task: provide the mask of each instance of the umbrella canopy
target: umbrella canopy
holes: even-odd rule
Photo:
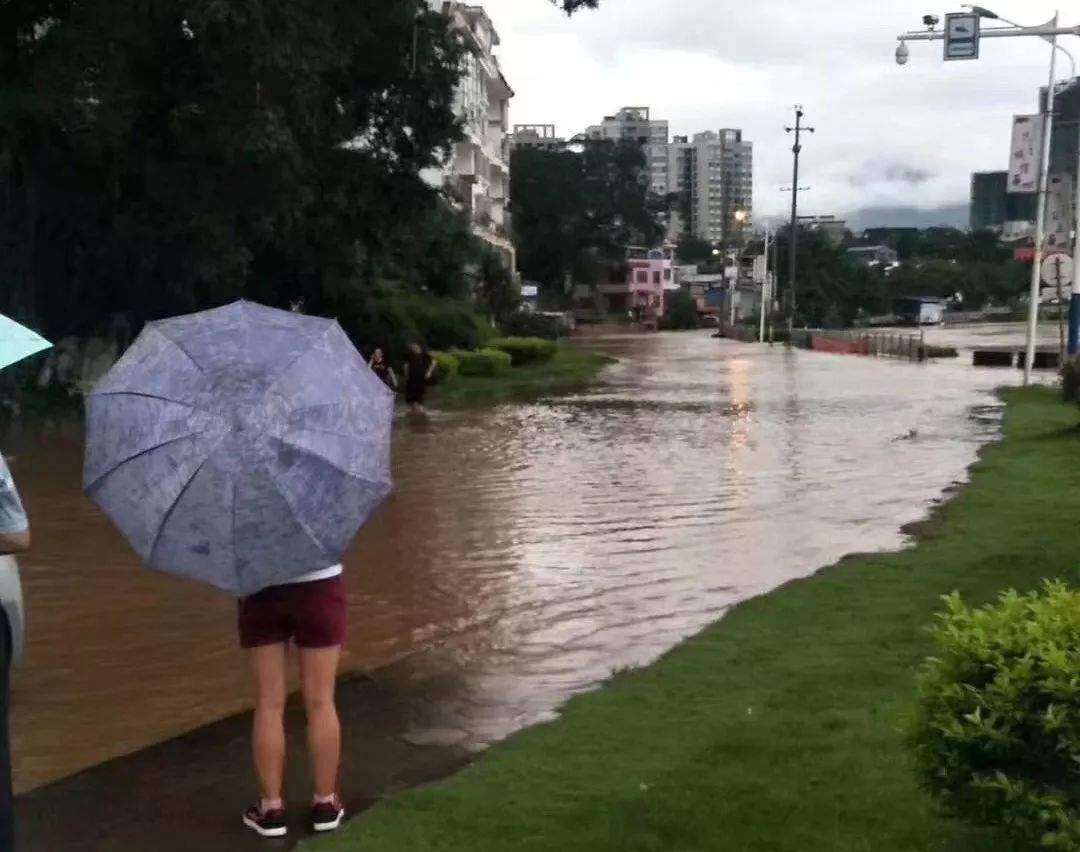
[[[50,348],[51,344],[40,336],[3,315],[0,315],[0,370],[25,358]]]
[[[147,567],[204,581],[241,597],[340,561],[353,536],[390,492],[390,447],[393,395],[374,374],[336,322],[239,301],[223,308],[148,324],[134,344],[88,396],[85,490],[118,526]]]

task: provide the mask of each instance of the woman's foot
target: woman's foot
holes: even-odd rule
[[[345,815],[345,810],[339,796],[335,794],[332,798],[326,801],[317,801],[313,804],[311,812],[313,831],[318,832],[326,832],[333,831],[340,827]]]
[[[271,838],[284,836],[287,834],[286,815],[284,808],[264,809],[261,804],[250,807],[242,816],[243,824],[263,837]]]

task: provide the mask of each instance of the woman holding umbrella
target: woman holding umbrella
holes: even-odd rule
[[[359,529],[391,491],[390,462],[393,396],[335,321],[239,302],[211,311],[149,323],[131,348],[87,396],[85,490],[118,526],[148,568],[207,582],[237,597],[240,642],[248,657],[256,685],[252,749],[261,800],[242,815],[244,825],[264,837],[281,837],[288,833],[284,801],[286,667],[291,643],[297,647],[314,786],[310,825],[318,832],[338,828],[345,814],[337,791],[341,736],[334,696],[335,677],[346,628],[346,602],[340,562]]]

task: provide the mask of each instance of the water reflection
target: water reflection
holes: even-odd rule
[[[623,667],[646,663],[738,602],[831,562],[847,552],[899,546],[901,525],[920,517],[934,498],[963,474],[980,444],[994,436],[1000,415],[991,388],[1013,373],[982,373],[960,365],[920,365],[754,347],[690,334],[604,337],[584,342],[622,359],[592,391],[525,405],[401,420],[394,451],[398,492],[362,535],[348,559],[351,623],[346,665],[371,670],[392,661],[403,696],[438,694],[438,700],[403,699],[402,713],[415,742],[454,742],[477,747],[549,715],[566,697]],[[247,707],[249,690],[234,636],[234,603],[207,589],[144,572],[105,521],[79,492],[80,433],[68,424],[11,436],[10,450],[34,520],[36,551],[23,567],[30,615],[27,662],[15,680],[16,784],[24,790]]]

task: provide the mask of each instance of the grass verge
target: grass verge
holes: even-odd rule
[[[614,361],[609,357],[584,351],[562,344],[553,358],[547,362],[515,368],[496,376],[488,377],[457,376],[433,389],[429,396],[433,407],[454,408],[535,398],[546,394],[568,392],[587,385],[596,377],[603,368]]]
[[[925,628],[940,608],[940,596],[957,589],[971,602],[989,601],[1004,587],[1031,589],[1047,576],[1073,581],[1078,563],[1074,519],[1080,509],[1080,441],[1076,408],[1061,403],[1054,392],[1039,389],[1008,392],[1004,441],[987,448],[971,473],[973,482],[917,529],[917,545],[900,553],[851,557],[809,579],[736,607],[731,614],[646,669],[617,676],[605,689],[571,700],[559,721],[522,732],[443,783],[404,793],[376,807],[335,838],[314,847],[321,852],[565,850],[697,850],[793,852],[924,850],[1002,852],[1016,848],[997,834],[971,829],[940,815],[916,784],[903,733],[914,706],[914,668],[932,650]]]

